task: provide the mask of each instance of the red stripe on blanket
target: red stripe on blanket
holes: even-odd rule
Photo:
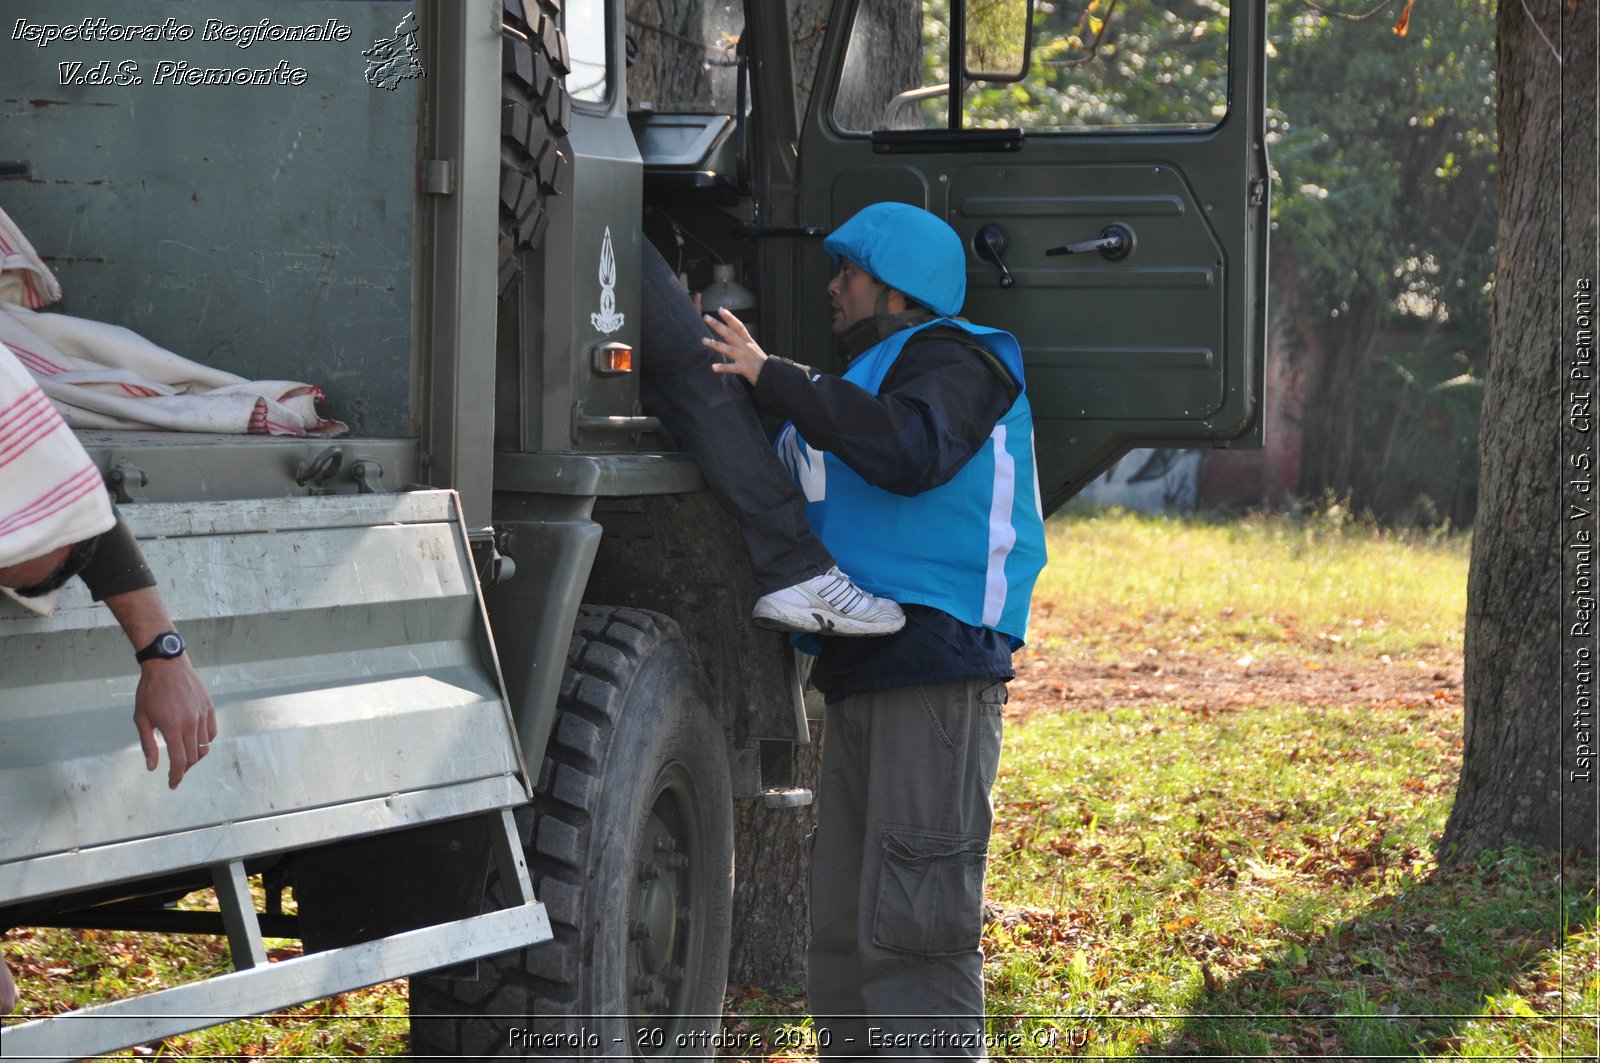
[[[28,295],[26,302],[31,309],[38,309],[47,304],[47,300],[41,294],[36,286],[36,273],[31,269],[23,267],[17,267],[23,274],[23,282]],[[0,252],[4,252],[8,256],[13,254],[22,255],[20,250],[11,246],[1,234],[0,237]]]
[[[0,538],[17,533],[52,516],[97,490],[104,489],[98,468],[89,464],[62,483],[33,502],[0,521]]]
[[[38,374],[48,376],[70,371],[67,367],[61,366],[38,354],[11,341],[7,341],[7,346],[17,355],[18,359]]]
[[[0,469],[26,452],[36,443],[64,425],[47,399],[42,407],[32,407],[25,413],[0,428]]]
[[[42,396],[42,391],[36,386],[29,386],[22,396],[10,405],[0,410],[0,419],[7,417],[21,405],[35,401],[35,396]]]

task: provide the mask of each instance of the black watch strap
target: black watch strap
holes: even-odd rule
[[[148,646],[136,653],[136,661],[141,663],[154,659],[171,659],[181,656],[185,651],[185,643],[181,635],[174,631],[169,631],[157,635]]]

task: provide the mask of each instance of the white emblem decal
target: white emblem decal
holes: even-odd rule
[[[823,452],[803,443],[792,423],[787,424],[781,431],[774,445],[780,461],[788,468],[809,503],[820,502],[826,500],[826,469]]]
[[[622,328],[625,316],[616,312],[615,288],[617,277],[617,268],[610,230],[605,227],[598,274],[601,287],[600,312],[591,315],[592,326],[602,334],[610,334]]]

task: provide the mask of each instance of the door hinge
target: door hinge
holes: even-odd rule
[[[455,192],[455,163],[451,160],[424,160],[422,164],[421,182],[423,192],[428,194],[449,195]]]
[[[1267,190],[1267,178],[1258,177],[1250,180],[1247,201],[1247,206],[1253,209],[1261,207],[1266,202]]]

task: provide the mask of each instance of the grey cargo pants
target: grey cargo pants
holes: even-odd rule
[[[1005,684],[994,679],[899,689],[853,696],[828,706],[811,875],[811,939],[808,956],[808,993],[822,1056],[836,1058],[884,1056],[983,1058],[982,897],[992,810],[989,796],[999,765]]]

